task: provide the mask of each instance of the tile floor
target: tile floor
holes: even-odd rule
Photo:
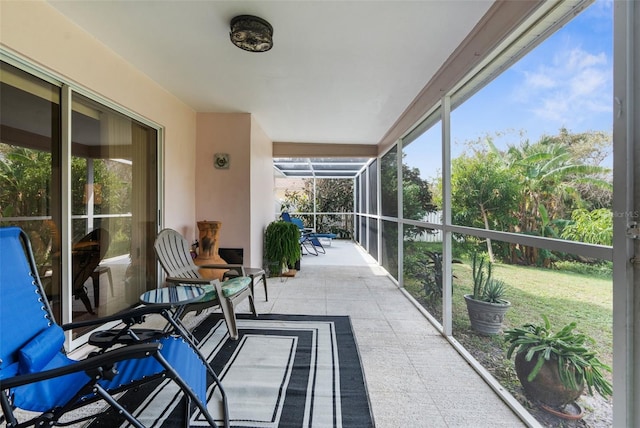
[[[334,241],[325,255],[303,257],[301,269],[294,278],[270,278],[268,282],[269,302],[264,301],[264,290],[261,284],[255,289],[259,313],[350,315],[361,355],[375,422],[377,428],[450,427],[520,427],[525,425],[430,323],[375,263],[355,245],[345,241]],[[248,311],[248,305],[239,307],[239,311]]]

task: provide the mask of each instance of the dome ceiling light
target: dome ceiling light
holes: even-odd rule
[[[273,28],[265,19],[250,15],[241,15],[233,18],[230,23],[230,39],[233,44],[242,49],[251,52],[265,52],[271,49],[273,45]]]

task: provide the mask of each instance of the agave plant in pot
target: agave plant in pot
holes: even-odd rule
[[[491,262],[486,262],[484,258],[474,253],[472,261],[473,289],[473,294],[464,295],[471,325],[474,330],[482,334],[489,335],[497,334],[500,330],[506,313],[511,305],[511,303],[503,298],[507,287],[503,281],[492,278],[492,266]]]
[[[605,398],[612,395],[612,385],[604,376],[604,371],[611,371],[610,367],[600,361],[596,353],[586,346],[585,342],[595,342],[592,338],[584,334],[575,332],[576,322],[571,322],[555,333],[551,329],[551,325],[547,316],[543,315],[544,324],[526,324],[520,327],[505,331],[505,339],[510,345],[506,355],[509,360],[515,352],[515,365],[516,373],[528,397],[540,403],[542,408],[558,416],[570,418],[572,413],[581,416],[581,412],[573,410],[569,414],[567,405],[571,404],[583,394],[585,384],[590,395],[595,391]]]

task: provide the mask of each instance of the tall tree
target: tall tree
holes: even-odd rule
[[[518,198],[519,189],[517,182],[513,179],[512,172],[496,153],[484,151],[477,151],[471,155],[464,154],[453,160],[451,181],[453,220],[456,224],[474,227],[479,227],[489,230],[509,230],[514,224],[512,214],[518,205]],[[487,238],[487,249],[491,262],[495,261],[491,240]]]

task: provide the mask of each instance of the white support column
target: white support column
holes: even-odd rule
[[[452,336],[452,258],[452,248],[451,232],[449,228],[451,224],[451,171],[450,130],[450,115],[451,105],[449,96],[444,96],[441,104],[442,126],[442,194],[443,229],[442,233],[443,241],[443,306],[443,321],[442,319],[443,332],[445,336]]]
[[[398,203],[397,208],[397,217],[398,221],[397,226],[397,269],[398,267],[397,278],[399,287],[404,288],[403,274],[404,266],[403,262],[404,248],[404,222],[400,220],[404,219],[403,180],[403,143],[401,139],[396,143],[397,175],[397,181],[398,185],[397,194]]]
[[[635,2],[614,2],[614,94],[613,134],[614,156],[614,201],[613,210],[614,230],[613,253],[613,345],[614,365],[613,427],[640,427],[640,321],[640,288],[634,278],[640,278],[640,236],[636,235],[640,209],[640,179],[635,165],[640,165],[640,130],[636,124],[640,123],[640,111],[637,107],[640,100],[640,88],[637,84],[640,79],[640,57],[637,52],[640,47],[640,9]]]
[[[376,222],[376,229],[377,233],[376,235],[377,259],[377,263],[383,267],[382,248],[382,221],[380,217],[382,216],[381,183],[382,175],[382,157],[380,157],[376,163],[376,207],[376,217],[371,220]]]
[[[312,227],[314,231],[318,231],[317,218],[317,185],[315,171],[313,174],[313,218]]]

